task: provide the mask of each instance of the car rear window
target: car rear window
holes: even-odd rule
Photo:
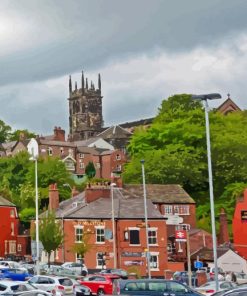
[[[73,286],[73,282],[69,279],[67,278],[63,278],[58,280],[60,284],[60,285],[65,286]]]

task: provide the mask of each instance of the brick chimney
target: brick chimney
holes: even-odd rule
[[[89,203],[96,200],[100,198],[110,198],[111,196],[111,189],[109,185],[91,185],[89,183],[85,191],[85,198],[87,203]]]
[[[73,197],[79,194],[80,192],[77,190],[75,186],[72,188],[71,196],[72,195],[71,197]]]
[[[56,184],[51,184],[49,187],[49,210],[54,210],[58,209],[59,205],[59,193],[57,188],[57,184],[55,183]]]
[[[61,129],[61,127],[56,127],[55,125],[54,131],[54,135],[53,139],[57,141],[65,141],[65,130]]]
[[[227,216],[225,212],[224,208],[221,208],[221,211],[219,217],[220,226],[218,238],[218,243],[220,244],[229,243],[230,240],[229,237],[228,227]]]

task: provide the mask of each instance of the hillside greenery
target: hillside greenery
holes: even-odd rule
[[[141,167],[140,160],[145,159],[145,171],[146,183],[161,184],[181,184],[186,191],[194,198],[197,204],[197,217],[198,225],[206,229],[210,230],[210,213],[208,185],[208,173],[204,109],[201,102],[191,100],[191,95],[185,94],[170,97],[162,102],[157,115],[149,129],[140,128],[134,132],[128,148],[132,160],[126,166],[124,176],[124,182],[129,183],[142,183]],[[221,207],[225,208],[230,222],[233,214],[236,199],[243,191],[247,184],[247,111],[235,112],[224,115],[212,109],[209,115],[210,119],[211,148],[216,216],[218,216]]]

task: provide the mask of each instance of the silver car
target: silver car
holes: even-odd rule
[[[73,294],[73,283],[71,279],[67,277],[52,276],[44,275],[36,275],[31,278],[28,282],[39,289],[49,292],[54,293],[55,291],[57,296],[58,292],[62,295]]]
[[[0,295],[15,295],[21,292],[35,291],[36,292],[43,292],[37,289],[37,288],[26,282],[21,281],[17,281],[1,280],[0,283]]]

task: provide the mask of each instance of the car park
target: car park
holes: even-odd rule
[[[20,292],[34,291],[35,289],[36,293],[38,291],[41,291],[37,289],[37,288],[30,284],[26,282],[13,281],[5,280],[1,280],[0,283],[0,295],[15,295]]]
[[[85,277],[78,279],[79,283],[88,287],[91,289],[92,294],[99,295],[109,294],[109,295],[113,294],[117,294],[119,291],[119,284],[118,282],[120,277],[116,275],[106,274],[108,275],[99,274],[95,274],[93,275],[89,275]]]
[[[52,276],[44,275],[36,275],[31,278],[28,282],[39,289],[49,292],[55,291],[60,293],[62,295],[72,294],[73,292],[73,283],[71,279],[67,277]]]
[[[209,295],[207,296],[213,295],[216,291],[216,282],[214,281],[210,281],[197,288],[195,288],[195,290],[205,295]],[[236,283],[229,281],[219,281],[219,287],[218,291],[222,291],[232,289],[236,287],[237,285]]]
[[[128,275],[127,271],[126,271],[122,269],[104,269],[99,273],[102,274],[112,274],[117,275],[122,279],[128,279]]]
[[[201,295],[200,293],[179,282],[171,280],[153,279],[138,279],[136,280],[122,280],[118,283],[120,283],[120,293],[127,295],[136,295],[161,296],[168,295],[179,296],[183,295],[192,296],[197,296]]]
[[[0,275],[0,279],[9,279],[17,281],[26,281],[30,279],[33,275],[28,273],[27,271],[22,269],[13,268],[11,269],[5,269],[1,270]]]

